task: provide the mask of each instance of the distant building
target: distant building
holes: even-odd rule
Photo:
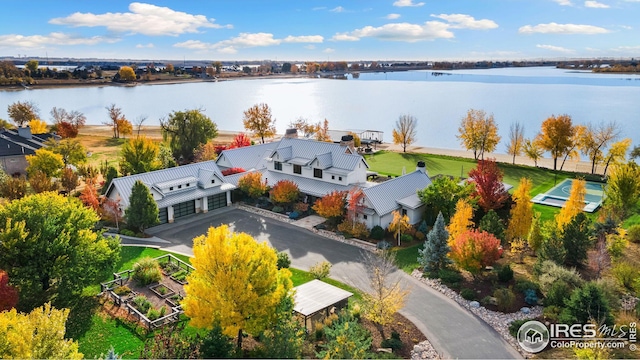
[[[4,171],[10,175],[26,174],[26,169],[28,165],[26,159],[26,155],[34,155],[35,151],[46,146],[44,142],[51,138],[61,139],[60,137],[52,133],[36,134],[32,134],[29,126],[26,126],[11,130],[5,129],[0,130],[0,163]]]

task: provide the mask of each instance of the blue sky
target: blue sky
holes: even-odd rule
[[[341,1],[287,0],[193,0],[136,2],[115,0],[105,1],[68,0],[62,1],[32,0],[28,2],[4,0],[2,21],[0,25],[0,56],[104,58],[129,59],[296,60],[484,60],[595,57],[637,57],[640,53],[640,0],[345,0]]]

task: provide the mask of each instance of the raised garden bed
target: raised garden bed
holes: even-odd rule
[[[154,292],[157,296],[164,299],[175,294],[175,291],[163,284],[157,284],[159,285],[154,285],[150,287],[150,290]]]

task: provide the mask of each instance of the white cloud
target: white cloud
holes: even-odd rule
[[[282,41],[286,43],[322,43],[324,39],[323,36],[318,35],[302,36],[292,36],[290,35],[283,39]]]
[[[384,18],[392,20],[400,18],[401,16],[400,14],[392,13],[389,14]]]
[[[425,2],[413,3],[413,0],[398,0],[393,3],[393,6],[400,7],[419,7],[425,5]]]
[[[215,19],[208,19],[203,15],[195,15],[149,4],[134,2],[129,5],[129,12],[119,13],[110,13],[98,14],[77,12],[66,17],[50,19],[49,23],[57,25],[65,25],[75,27],[106,27],[109,31],[159,36],[176,36],[186,33],[197,33],[202,28],[232,28],[232,25],[222,25],[214,23]]]
[[[311,44],[309,45],[304,46],[305,49],[311,50],[315,50],[316,48],[316,46]]]
[[[320,7],[316,7],[312,8],[313,11],[326,10],[327,8],[328,7],[321,6]]]
[[[529,25],[523,26],[519,29],[519,33],[524,34],[542,33],[543,34],[583,34],[588,35],[609,33],[610,31],[601,27],[590,25],[566,24],[549,23],[547,24],[540,24],[533,26]]]
[[[323,50],[323,53],[334,53],[335,51],[335,49],[331,48],[327,48]]]
[[[551,45],[547,45],[539,44],[535,46],[538,48],[554,51],[557,52],[568,53],[572,53],[575,51],[573,50],[557,46]]]
[[[349,33],[338,33],[332,39],[338,41],[356,41],[362,38],[367,37],[377,38],[381,40],[396,41],[414,42],[426,40],[434,40],[440,38],[453,38],[454,34],[448,30],[450,25],[437,21],[428,21],[422,25],[406,23],[398,23],[386,24],[379,27],[367,26],[363,28],[355,30]]]
[[[442,19],[450,23],[450,28],[459,28],[477,30],[482,30],[498,28],[498,24],[491,20],[485,19],[477,20],[473,17],[469,15],[463,14],[443,14],[435,15],[433,14],[430,16]]]
[[[334,8],[328,11],[339,13],[346,11],[345,10],[345,8],[341,6],[338,6]]]
[[[569,0],[552,0],[562,6],[573,6],[572,2]]]
[[[76,45],[95,45],[101,43],[114,43],[121,40],[117,38],[106,38],[101,36],[83,37],[75,36],[59,32],[53,32],[47,35],[31,35],[27,36],[16,34],[0,35],[0,47],[34,48],[40,48],[53,45],[69,46]]]
[[[633,27],[626,25],[620,25],[618,26],[625,30],[632,30],[633,28]]]
[[[149,43],[145,45],[143,44],[138,44],[137,43],[136,48],[154,48],[154,44],[153,43]]]
[[[213,44],[209,43],[205,43],[199,40],[187,40],[187,41],[174,44],[173,46],[175,47],[188,49],[193,50],[206,50],[213,49]]]
[[[587,0],[589,1],[585,1],[584,6],[588,8],[610,8],[610,6],[609,5],[592,0]]]

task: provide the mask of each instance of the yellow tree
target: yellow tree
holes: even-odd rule
[[[534,161],[534,166],[538,167],[537,166],[537,161],[542,158],[544,151],[535,140],[526,139],[524,142],[523,147],[523,151],[525,155],[529,158]]]
[[[587,156],[591,162],[591,174],[595,173],[597,163],[603,159],[604,155],[604,150],[608,145],[609,143],[617,138],[620,132],[620,126],[615,122],[613,121],[606,124],[604,122],[597,125],[588,124],[584,129],[579,140],[579,146],[583,154]]]
[[[578,214],[582,212],[585,205],[586,183],[584,179],[573,179],[570,194],[564,206],[556,216],[556,221],[558,230],[562,231],[567,224]]]
[[[532,185],[531,181],[527,178],[521,178],[518,187],[514,192],[513,197],[515,204],[511,209],[510,214],[510,218],[506,233],[507,241],[511,242],[516,239],[525,239],[530,230],[533,217],[533,207],[531,201],[530,193]]]
[[[406,148],[410,145],[416,141],[417,131],[416,132],[417,124],[417,118],[411,115],[407,114],[405,115],[401,115],[396,122],[395,127],[392,132],[393,140],[394,144],[402,145],[403,149],[403,152],[406,152]]]
[[[265,194],[268,189],[267,182],[262,180],[262,174],[259,172],[250,172],[239,178],[238,184],[238,188],[245,193],[250,197],[255,199]]]
[[[367,251],[362,253],[364,265],[371,289],[371,291],[364,294],[363,298],[366,318],[375,323],[383,326],[392,322],[394,314],[403,308],[408,292],[403,286],[403,280],[398,274],[395,264],[395,253],[387,251],[379,253],[375,253]]]
[[[405,214],[406,215],[402,215],[398,210],[392,212],[393,215],[393,219],[389,225],[387,229],[394,234],[394,237],[396,237],[398,242],[398,246],[400,246],[400,242],[401,234],[408,230],[410,227],[409,221],[409,217]]]
[[[276,251],[263,242],[259,243],[248,234],[231,232],[226,225],[215,228],[209,228],[207,234],[194,238],[192,265],[197,269],[188,276],[188,283],[185,287],[186,297],[181,303],[187,316],[191,318],[191,325],[200,328],[212,329],[215,324],[219,324],[227,336],[237,336],[237,345],[240,350],[242,343],[242,330],[256,336],[267,328],[275,316],[277,307],[292,287],[290,271],[285,268],[278,270]]]
[[[35,151],[35,155],[27,155],[26,159],[29,165],[26,170],[29,175],[39,170],[43,172],[48,178],[55,177],[64,166],[63,158],[62,156],[44,148],[42,148]]]
[[[474,159],[483,158],[485,152],[490,152],[494,151],[501,138],[498,134],[498,128],[496,123],[492,114],[488,115],[482,110],[470,109],[465,117],[461,119],[460,125],[458,129],[459,135],[456,136],[467,150],[472,150],[474,154]]]
[[[622,163],[626,160],[626,154],[631,144],[631,139],[627,138],[619,141],[612,144],[611,145],[607,154],[602,161],[605,165],[603,173],[606,176],[609,166],[613,164],[616,165]]]
[[[57,310],[48,303],[42,307],[36,308],[28,314],[19,313],[14,309],[0,313],[0,358],[7,359],[13,358],[22,359],[82,359],[84,355],[78,352],[78,343],[72,340],[64,338],[65,332],[65,324],[69,314],[69,309]]]
[[[542,124],[541,131],[536,137],[536,143],[543,149],[550,152],[552,158],[554,163],[554,170],[557,170],[557,162],[558,158],[565,155],[573,146],[573,138],[575,129],[572,124],[572,118],[568,115],[561,115],[557,116],[552,116],[546,119]]]
[[[325,142],[332,142],[332,140],[329,134],[329,123],[327,119],[324,119],[323,125],[319,129],[316,134],[315,139],[315,140]]]
[[[48,129],[47,128],[47,123],[39,119],[33,119],[29,121],[29,125],[32,134],[42,134],[47,133]]]
[[[472,220],[473,216],[473,209],[471,205],[464,199],[459,199],[456,205],[456,209],[454,215],[451,217],[449,225],[447,229],[449,233],[449,243],[453,242],[460,234],[464,233],[472,228],[474,224]]]
[[[253,132],[254,135],[260,137],[263,144],[265,137],[272,137],[276,134],[275,121],[272,117],[271,110],[267,104],[261,103],[253,106],[244,112],[244,116],[243,123],[246,130]]]
[[[125,81],[135,81],[136,79],[136,75],[132,67],[128,66],[122,66],[119,71],[118,73],[120,77],[120,80]]]

